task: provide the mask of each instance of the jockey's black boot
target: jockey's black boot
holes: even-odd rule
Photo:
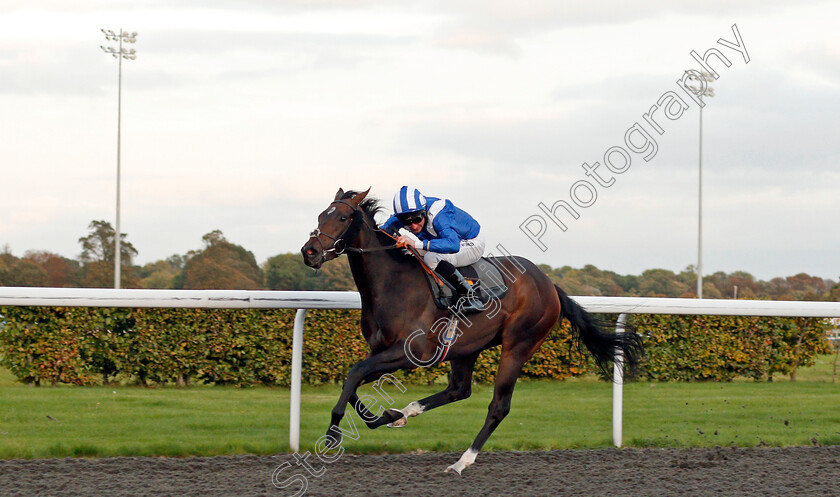
[[[453,265],[446,261],[441,261],[436,268],[436,272],[454,286],[456,293],[454,301],[456,307],[466,314],[484,311],[486,309],[480,300],[477,291]]]
[[[458,300],[455,305],[466,314],[478,312],[485,310],[484,306],[481,302],[476,288],[471,285],[460,272],[456,269],[450,281],[456,288],[458,292]]]

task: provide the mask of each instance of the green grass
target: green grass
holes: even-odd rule
[[[0,458],[35,457],[156,455],[207,455],[274,452],[286,449],[288,436],[288,392],[280,389],[262,389],[238,390],[233,388],[147,389],[131,387],[92,387],[88,388],[5,386],[0,389]]]
[[[835,353],[827,355],[821,355],[817,356],[815,364],[811,367],[799,369],[796,376],[797,380],[806,381],[821,381],[825,382],[840,381],[840,377],[834,378],[835,359],[837,362],[837,375],[840,376],[840,361]]]
[[[7,369],[0,367],[0,387],[4,387],[13,385],[17,384],[15,378]]]
[[[91,456],[266,454],[288,451],[289,390],[281,388],[237,388],[197,386],[188,388],[92,387],[32,387],[16,384],[7,371],[0,370],[0,458],[25,458]],[[693,383],[631,383],[625,386],[624,445],[639,447],[734,446],[840,444],[840,383],[830,383],[834,356],[823,356],[815,367],[801,370],[795,383],[779,377],[772,382]],[[511,412],[488,442],[484,450],[512,450],[611,447],[612,386],[587,378],[561,382],[525,381],[518,383]],[[411,419],[407,428],[368,430],[354,413],[341,424],[347,430],[351,418],[358,432],[357,440],[346,436],[342,445],[348,452],[367,453],[425,451],[460,451],[468,447],[483,423],[493,386],[476,385],[471,398]],[[334,386],[304,387],[301,420],[301,451],[313,451],[317,440],[323,435],[340,388]],[[443,387],[407,385],[405,394],[387,387],[398,408],[438,391]],[[367,386],[359,393],[377,394]]]
[[[632,384],[625,394],[625,436],[627,445],[641,447],[683,447],[727,445],[746,447],[767,445],[772,446],[799,446],[817,443],[840,446],[840,384],[800,382],[705,384]]]

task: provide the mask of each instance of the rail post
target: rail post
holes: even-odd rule
[[[614,363],[613,386],[613,442],[615,447],[620,448],[622,444],[623,408],[623,351],[619,348],[617,351]],[[616,333],[623,333],[625,323],[627,318],[627,314],[621,313],[618,318],[616,326]]]
[[[301,398],[302,356],[304,324],[307,309],[303,309],[297,309],[295,317],[293,332],[293,345],[291,371],[290,415],[290,426],[289,439],[290,449],[295,452],[299,451],[300,439],[300,418]]]

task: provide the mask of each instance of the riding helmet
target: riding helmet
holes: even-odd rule
[[[411,213],[425,210],[426,204],[426,198],[422,195],[418,189],[407,186],[402,186],[400,190],[394,196],[393,206],[395,215]]]

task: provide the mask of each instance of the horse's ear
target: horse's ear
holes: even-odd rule
[[[343,196],[345,192],[344,192],[343,188],[339,188],[339,189],[337,192],[334,200],[340,200],[342,196]]]
[[[358,194],[351,199],[351,202],[355,204],[355,205],[359,205],[365,198],[368,194],[370,190],[370,186],[366,191],[358,193]]]

